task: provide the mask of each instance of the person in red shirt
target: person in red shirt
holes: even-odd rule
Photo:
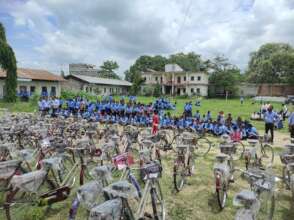
[[[158,131],[159,123],[159,119],[158,112],[159,111],[155,110],[153,115],[152,122],[152,134],[156,134]]]

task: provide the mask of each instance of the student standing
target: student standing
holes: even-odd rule
[[[292,111],[288,119],[289,129],[291,138],[294,138],[294,111]]]
[[[273,110],[273,109],[272,105],[269,105],[268,109],[265,113],[264,115],[265,127],[265,134],[268,134],[269,130],[271,134],[271,136],[270,141],[273,142],[274,138],[274,123],[277,117],[276,111],[275,113]]]
[[[156,109],[154,112],[154,114],[152,120],[152,134],[156,134],[158,132],[158,128],[159,124],[160,123],[158,113]]]

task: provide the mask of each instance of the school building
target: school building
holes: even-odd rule
[[[196,72],[192,72],[184,71],[179,65],[175,64],[166,64],[164,72],[159,71],[155,71],[151,69],[147,71],[141,73],[142,78],[146,81],[142,87],[159,84],[161,86],[162,94],[167,95],[187,95],[192,96],[190,95],[208,96],[208,73],[202,71]]]
[[[133,83],[123,80],[103,78],[97,77],[99,70],[95,69],[95,65],[85,64],[69,64],[69,75],[65,76],[66,81],[62,85],[62,89],[69,90],[77,92],[80,91],[84,91],[90,93],[94,95],[100,95],[121,94],[127,94],[129,90]]]
[[[65,81],[64,80],[61,76],[56,75],[45,70],[35,69],[22,68],[18,68],[17,71],[17,94],[25,93],[29,95],[33,95],[35,93],[39,95],[44,94],[42,95],[46,94],[52,96],[60,96],[61,88],[61,82]],[[4,96],[4,88],[6,76],[6,72],[2,69],[0,69],[0,98],[1,100]]]

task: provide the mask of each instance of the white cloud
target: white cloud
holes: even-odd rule
[[[25,27],[34,35],[39,35],[39,39],[33,44],[31,49],[26,51],[16,48],[16,54],[29,65],[31,54],[38,53],[30,60],[34,66],[38,63],[42,67],[44,66],[51,69],[59,69],[63,65],[73,62],[86,62],[100,65],[102,61],[110,58],[118,61],[121,65],[120,74],[139,56],[145,54],[168,54],[183,51],[187,52],[194,51],[209,59],[218,54],[224,54],[235,64],[244,69],[247,64],[250,52],[258,49],[260,45],[269,42],[286,42],[294,45],[294,30],[292,26],[294,22],[294,5],[292,0],[216,0],[212,1],[200,0],[140,0],[136,1],[122,0],[95,1],[65,0],[29,0],[25,2],[7,3],[7,1],[0,0],[0,4],[13,17],[15,26]]]

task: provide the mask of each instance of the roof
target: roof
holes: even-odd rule
[[[82,81],[94,84],[112,85],[128,86],[132,86],[132,83],[129,82],[124,80],[113,79],[103,78],[88,76],[82,75],[78,75],[73,74],[66,76],[66,78],[71,77],[71,76],[78,79],[82,80]]]
[[[65,81],[62,77],[49,72],[45,70],[35,69],[22,68],[18,68],[17,70],[17,74],[18,78],[24,78],[34,80],[53,81]],[[6,76],[6,72],[2,69],[0,69],[0,78],[5,78]]]

